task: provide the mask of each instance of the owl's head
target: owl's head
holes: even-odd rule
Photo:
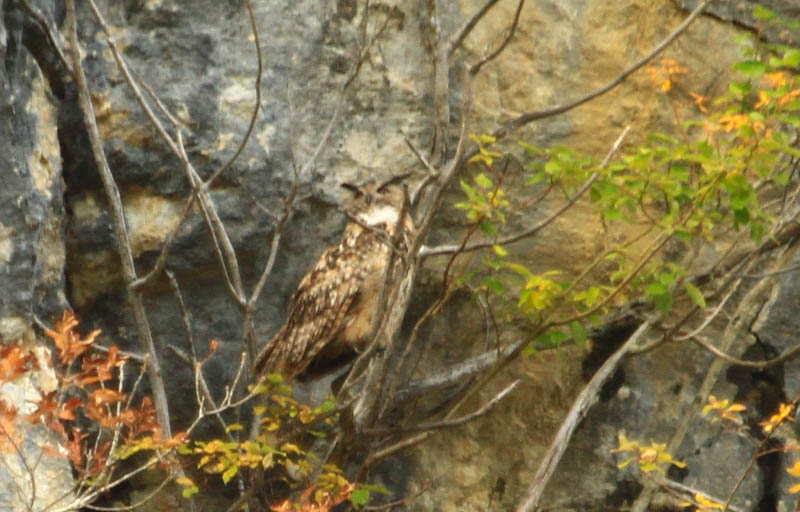
[[[353,193],[353,198],[345,207],[347,211],[369,226],[387,223],[393,224],[397,222],[404,199],[402,181],[409,177],[410,173],[393,177],[383,182],[370,181],[360,186],[350,183],[344,183],[340,185]]]

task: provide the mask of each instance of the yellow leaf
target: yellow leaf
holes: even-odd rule
[[[723,505],[712,500],[708,499],[701,495],[702,494],[697,493],[694,497],[698,504],[705,508],[724,509]]]
[[[181,477],[177,479],[176,478],[176,482],[181,485],[186,486],[190,486],[195,485],[193,481],[187,477]]]
[[[290,452],[299,454],[302,453],[300,449],[297,445],[290,443],[285,443],[281,446],[281,450],[286,452]]]
[[[792,467],[787,469],[787,472],[791,475],[796,477],[800,477],[800,461],[797,461]]]
[[[618,464],[617,467],[621,469],[626,467],[628,465],[635,459],[632,458],[630,458]]]
[[[798,483],[789,488],[788,492],[791,494],[795,494],[799,492],[800,492],[800,483]]]
[[[611,453],[627,451],[634,451],[639,445],[639,443],[634,441],[630,441],[623,432],[618,432],[618,447],[611,450]]]

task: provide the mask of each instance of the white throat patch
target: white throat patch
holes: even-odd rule
[[[358,219],[368,226],[375,226],[381,224],[396,224],[399,216],[399,210],[393,206],[384,205],[379,207],[370,209],[366,212],[358,214]]]

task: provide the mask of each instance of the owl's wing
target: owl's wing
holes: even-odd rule
[[[358,296],[365,277],[361,262],[361,251],[347,244],[341,243],[324,252],[315,266],[304,278],[290,300],[288,318],[283,326],[257,357],[254,367],[254,374],[259,375],[272,371],[281,371],[290,376],[302,373],[313,359],[339,332],[344,318]]]

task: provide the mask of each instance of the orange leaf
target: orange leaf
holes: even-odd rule
[[[58,414],[59,419],[71,421],[76,419],[75,410],[78,407],[82,405],[82,403],[80,399],[76,397],[72,397],[69,401],[62,405],[61,409]]]
[[[125,394],[108,388],[98,388],[90,393],[90,397],[93,403],[97,405],[108,403],[112,403],[124,400],[126,396]]]
[[[21,347],[17,344],[10,344],[0,348],[0,382],[7,382],[12,381],[34,368],[36,360],[31,352]]]
[[[32,423],[38,423],[43,417],[48,424],[54,416],[58,406],[57,391],[52,391],[52,392],[41,396],[39,400],[37,400],[38,405],[35,411],[26,416],[26,420]]]
[[[82,447],[83,441],[87,436],[87,434],[83,433],[77,428],[73,428],[71,438],[65,443],[65,447],[67,450],[69,460],[72,462],[74,468],[80,472],[83,470],[82,463],[83,465],[83,454]]]
[[[71,311],[68,310],[63,313],[62,318],[55,323],[54,330],[47,329],[46,334],[52,338],[58,351],[61,362],[66,365],[71,363],[80,355],[90,348],[100,331],[96,330],[92,332],[83,339],[73,331],[78,324],[76,317]]]

